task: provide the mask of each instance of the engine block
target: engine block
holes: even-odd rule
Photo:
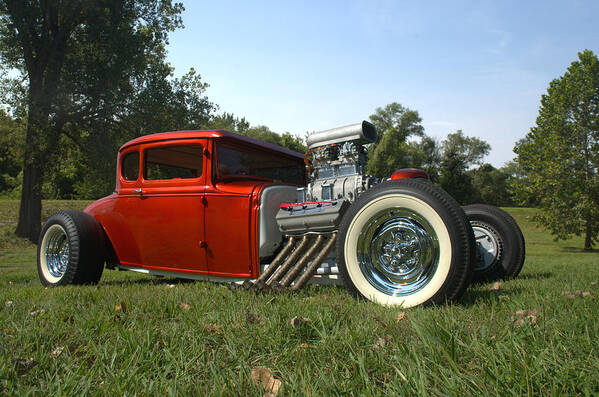
[[[338,200],[345,200],[352,202],[364,191],[380,182],[378,178],[366,175],[365,171],[368,158],[367,153],[369,144],[376,141],[377,135],[374,125],[364,121],[360,123],[319,132],[312,134],[308,137],[309,153],[312,157],[311,171],[307,187],[298,189],[298,202]]]

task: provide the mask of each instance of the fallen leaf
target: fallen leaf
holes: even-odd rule
[[[127,314],[127,306],[125,302],[119,302],[115,307],[115,312],[117,312],[117,313],[122,311],[125,314]]]
[[[569,299],[572,300],[577,298],[578,297],[587,297],[594,298],[595,296],[591,293],[587,291],[584,291],[578,290],[573,293],[567,292],[562,292],[562,296],[566,295],[565,296]]]
[[[262,318],[258,315],[248,312],[246,312],[245,315],[247,321],[252,324],[256,323],[260,323],[262,322]]]
[[[12,360],[16,367],[16,370],[19,375],[24,375],[27,373],[39,363],[35,362],[32,358],[27,359],[19,358],[13,358],[13,360]]]
[[[520,310],[516,311],[514,321],[516,326],[520,327],[524,325],[528,321],[535,328],[539,327],[536,322],[537,318],[537,314],[536,310],[532,309],[533,310]]]
[[[491,291],[498,291],[500,290],[501,282],[496,282],[488,289]]]
[[[373,346],[373,348],[378,349],[383,348],[387,343],[391,342],[392,338],[388,335],[384,337],[379,337],[376,341]]]
[[[180,308],[187,311],[188,310],[189,310],[191,306],[188,304],[184,303],[180,303]]]
[[[6,301],[5,304],[6,308],[11,308],[13,305],[13,301]]]
[[[203,328],[212,333],[219,334],[223,334],[222,327],[216,324],[205,324],[204,323]]]
[[[593,281],[595,282],[591,282],[591,286],[594,286],[598,284],[598,281]]]
[[[29,314],[31,317],[35,317],[37,316],[45,313],[45,310],[43,309],[38,309],[40,310],[36,310],[29,313]]]
[[[403,320],[407,318],[407,313],[402,311],[397,314],[396,320],[397,322],[401,322]]]
[[[311,322],[311,319],[304,317],[293,317],[290,321],[291,326],[295,327],[299,325],[304,323]]]
[[[251,374],[251,379],[257,386],[261,386],[266,392],[265,396],[270,395],[275,397],[278,393],[279,389],[281,385],[281,381],[275,378],[274,377],[270,368],[263,366],[257,366],[252,369]]]
[[[166,287],[170,289],[174,288],[176,286],[173,284],[167,284]]]
[[[53,357],[57,357],[61,355],[64,350],[64,347],[62,346],[58,346],[51,352],[51,356]]]

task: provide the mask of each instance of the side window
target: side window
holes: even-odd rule
[[[199,145],[189,145],[187,146],[170,146],[161,148],[149,149],[145,152],[144,177],[147,180],[161,180],[197,178],[202,175],[203,159],[203,147]]]
[[[134,181],[138,179],[139,173],[139,152],[135,151],[137,152],[132,152],[127,154],[122,158],[121,167],[121,173],[123,178],[128,181]]]

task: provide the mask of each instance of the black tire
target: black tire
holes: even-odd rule
[[[476,204],[463,207],[473,229],[477,243],[477,256],[473,265],[473,279],[477,282],[486,282],[514,278],[521,272],[525,258],[525,241],[522,233],[517,223],[508,213],[494,206],[482,204]]]
[[[465,215],[458,203],[443,190],[426,181],[404,179],[385,182],[361,194],[342,219],[337,242],[337,258],[340,274],[348,290],[355,295],[386,305],[409,307],[420,305],[441,304],[459,299],[470,283],[474,252],[472,232]]]
[[[106,249],[104,233],[100,224],[94,217],[81,211],[65,210],[53,214],[46,222],[40,234],[37,253],[37,265],[39,278],[43,285],[52,286],[75,284],[97,284],[101,277],[106,259]]]

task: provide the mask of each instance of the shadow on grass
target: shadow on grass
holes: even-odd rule
[[[458,305],[467,307],[468,306],[479,305],[481,300],[487,301],[494,299],[498,299],[503,296],[507,296],[516,295],[522,292],[524,290],[519,287],[513,287],[502,289],[498,291],[493,291],[488,289],[490,285],[486,289],[480,290],[471,289],[467,290],[463,297],[459,300]]]
[[[599,253],[599,249],[584,250],[583,248],[577,247],[567,246],[569,247],[564,247],[560,250],[563,252],[572,253],[581,253],[585,254],[590,253]]]
[[[535,273],[529,273],[519,274],[516,279],[529,280],[536,280],[547,279],[553,277],[554,274],[551,272],[539,272]]]
[[[194,283],[200,280],[178,278],[168,277],[152,276],[147,278],[114,280],[101,281],[99,285],[113,286],[126,285],[136,284],[141,285],[150,285],[183,284],[187,284]]]

